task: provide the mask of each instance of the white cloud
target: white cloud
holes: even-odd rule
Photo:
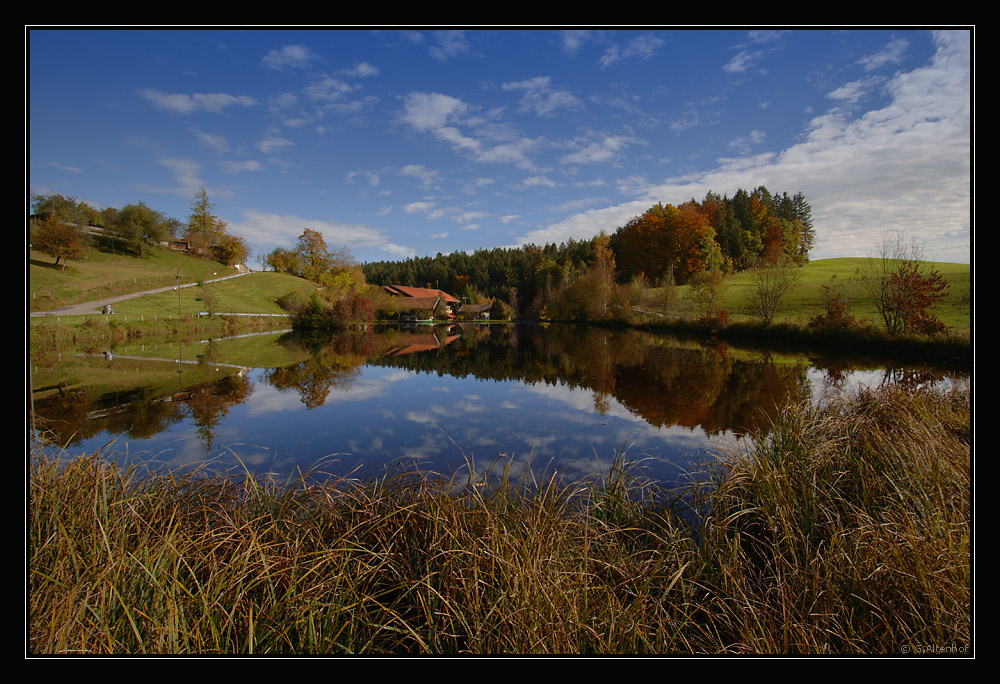
[[[543,176],[533,176],[524,179],[519,186],[522,188],[549,187],[547,188],[557,187],[556,183],[547,177]]]
[[[550,116],[559,109],[576,107],[580,105],[579,100],[568,91],[552,89],[550,77],[535,77],[535,78],[514,82],[503,83],[502,88],[507,91],[524,91],[520,106],[521,111],[532,111],[541,116]]]
[[[910,43],[905,39],[897,39],[892,41],[879,52],[865,57],[858,60],[858,63],[862,65],[866,71],[871,71],[882,67],[887,64],[895,64],[901,62]]]
[[[282,111],[297,106],[299,99],[296,94],[287,92],[271,97],[269,100],[269,108],[273,111]]]
[[[584,164],[606,162],[617,158],[627,146],[638,141],[627,136],[608,135],[594,141],[576,143],[580,146],[578,150],[563,157],[560,162],[564,164]]]
[[[272,154],[282,149],[294,146],[293,142],[289,140],[275,136],[269,136],[258,141],[257,146],[260,151],[266,154]]]
[[[432,34],[435,42],[429,49],[429,54],[436,60],[443,61],[456,56],[467,53],[471,47],[466,39],[465,31],[459,30],[441,30],[436,31]]]
[[[378,75],[379,71],[376,67],[365,62],[360,62],[352,68],[343,71],[344,75],[361,78],[366,78]]]
[[[367,171],[355,171],[348,173],[345,182],[349,184],[353,183],[355,178],[360,176],[365,178],[369,186],[376,187],[380,184],[380,176],[378,173]]]
[[[828,93],[826,97],[829,99],[849,103],[855,103],[862,99],[874,88],[883,82],[883,78],[876,76],[871,76],[848,83],[841,86]]]
[[[776,48],[776,46],[762,48],[758,46],[775,41],[783,35],[784,31],[764,30],[754,30],[747,33],[746,40],[736,46],[740,51],[722,68],[728,74],[741,74],[747,71],[768,54]]]
[[[417,164],[410,164],[401,168],[400,172],[401,176],[413,178],[419,181],[421,186],[425,188],[431,187],[440,182],[440,173],[435,170],[429,169],[423,165]]]
[[[766,137],[766,132],[759,130],[754,130],[745,136],[739,136],[731,141],[728,146],[745,154],[753,147],[758,146],[764,142]]]
[[[488,215],[484,212],[478,211],[466,211],[452,217],[453,220],[459,223],[465,223],[483,218],[484,218]]]
[[[483,150],[476,156],[476,160],[485,163],[512,163],[522,168],[533,168],[534,164],[528,154],[538,149],[539,142],[528,137],[510,142],[497,145]]]
[[[401,117],[403,121],[419,131],[435,131],[444,127],[449,123],[462,118],[468,111],[468,106],[457,98],[439,93],[432,93],[414,92],[406,96],[404,104],[404,111]]]
[[[260,163],[254,160],[241,161],[243,162],[229,161],[222,162],[223,169],[231,173],[246,171],[262,171],[263,167]]]
[[[211,134],[196,130],[194,132],[199,141],[204,145],[212,149],[217,153],[222,154],[229,151],[229,145],[225,137],[217,134]]]
[[[213,113],[221,113],[226,107],[252,107],[258,104],[257,100],[249,96],[237,96],[220,93],[171,94],[152,89],[143,89],[139,94],[153,104],[156,108],[181,114],[190,114],[200,111],[205,111]]]
[[[58,162],[53,161],[48,163],[49,165],[60,170],[65,171],[76,173],[83,173],[82,169],[75,167],[65,166]]]
[[[353,250],[358,249],[383,251],[397,258],[406,258],[416,255],[412,248],[390,242],[384,230],[359,224],[346,224],[337,222],[311,219],[297,216],[272,214],[249,209],[244,211],[244,219],[239,222],[230,222],[231,231],[245,238],[256,249],[267,251],[276,246],[286,247],[295,243],[306,227],[321,233],[329,247],[344,245]]]
[[[193,197],[205,184],[200,175],[201,165],[194,160],[178,158],[161,159],[159,163],[172,171],[177,179],[180,187],[174,190],[176,193]]]
[[[404,205],[403,210],[406,213],[428,213],[434,209],[434,203],[421,201],[422,202],[414,202]]]
[[[660,38],[652,34],[644,34],[633,39],[623,46],[614,45],[609,47],[598,63],[603,70],[617,63],[634,58],[645,60],[655,55],[657,49],[663,45],[664,41]]]
[[[588,30],[565,30],[560,32],[560,36],[563,50],[568,55],[575,55],[581,48],[586,41],[592,36],[592,32]]]
[[[328,75],[320,75],[308,84],[304,90],[305,94],[314,100],[325,101],[337,101],[341,100],[349,93],[356,90],[356,86]]]
[[[456,150],[469,155],[476,161],[483,163],[512,163],[524,168],[533,168],[529,153],[537,148],[539,143],[531,138],[518,138],[509,132],[505,126],[486,127],[486,120],[472,117],[472,107],[461,100],[444,94],[415,92],[406,96],[403,110],[399,119],[420,132],[432,133],[438,139],[448,143]],[[508,137],[504,142],[489,145],[461,131],[460,126],[482,126],[494,138]]]
[[[287,45],[280,48],[270,50],[261,61],[262,65],[273,70],[282,70],[286,68],[304,68],[321,59],[311,49],[303,45]]]

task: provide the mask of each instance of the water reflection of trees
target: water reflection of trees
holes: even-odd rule
[[[372,363],[463,377],[567,385],[594,391],[596,411],[605,412],[611,398],[654,426],[700,427],[711,434],[729,430],[741,433],[767,426],[783,406],[808,394],[807,363],[776,363],[767,353],[734,356],[726,347],[682,346],[666,338],[640,332],[554,326],[549,328],[533,327],[484,327],[461,337],[461,343],[431,355],[415,355],[404,358],[382,358]]]
[[[244,403],[253,391],[252,384],[243,373],[230,376],[211,384],[197,388],[191,392],[185,403],[195,425],[199,436],[206,450],[211,452],[217,428],[233,406]]]
[[[279,341],[304,361],[263,372],[263,380],[279,390],[296,392],[310,410],[324,404],[333,391],[348,391],[360,377],[362,365],[369,364],[463,378],[565,386],[593,391],[595,411],[605,413],[613,400],[654,426],[698,427],[711,435],[730,430],[741,435],[767,427],[786,404],[809,396],[808,367],[823,368],[826,384],[841,387],[853,369],[849,362],[787,357],[779,361],[764,352],[736,352],[723,345],[683,344],[670,338],[631,330],[611,330],[569,326],[495,325],[410,330],[392,329],[359,333],[286,334]],[[210,451],[219,425],[232,407],[247,400],[254,388],[242,372],[219,380],[195,385],[112,390],[63,389],[34,402],[35,417],[53,441],[69,446],[105,432],[137,439],[149,438],[190,417],[202,441]],[[882,383],[901,384],[930,383],[946,378],[948,374],[930,369],[883,369]]]
[[[308,359],[299,363],[270,370],[265,375],[265,382],[280,390],[297,392],[303,404],[310,410],[323,405],[331,391],[335,389],[348,391],[360,375],[360,368],[374,351],[376,338],[371,331],[362,333],[327,335],[311,333],[289,335],[282,339],[282,345],[298,347],[309,353]]]

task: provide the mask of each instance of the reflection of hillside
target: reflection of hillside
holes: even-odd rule
[[[214,428],[233,405],[244,402],[252,390],[249,382],[240,372],[212,382],[170,387],[121,389],[108,391],[100,388],[80,387],[36,399],[32,405],[37,427],[61,445],[72,445],[105,432],[114,435],[125,435],[132,439],[144,439],[160,433],[190,416],[207,446],[212,444]]]

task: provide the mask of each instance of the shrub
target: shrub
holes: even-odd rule
[[[338,299],[333,306],[333,315],[341,326],[349,328],[367,328],[374,324],[375,316],[375,307],[371,299],[356,292],[352,292]]]
[[[831,286],[823,286],[821,296],[823,311],[813,316],[808,323],[808,327],[818,332],[831,332],[844,331],[854,328],[857,324],[853,316],[849,312],[849,303],[847,297],[839,290]]]
[[[303,308],[293,316],[293,327],[311,329],[330,329],[345,328],[354,329],[370,327],[374,323],[376,310],[374,304],[370,298],[355,292],[351,292],[338,298],[331,303],[325,301],[315,293]]]
[[[714,331],[719,330],[727,326],[729,322],[729,316],[725,310],[719,309],[713,313],[703,316],[700,320],[702,324]]]
[[[292,314],[297,314],[304,310],[309,303],[309,298],[307,294],[299,290],[293,290],[277,298],[276,303],[284,310]]]

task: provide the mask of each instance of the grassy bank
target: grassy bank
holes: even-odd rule
[[[230,316],[203,317],[190,315],[130,315],[117,313],[113,315],[50,317],[31,320],[28,341],[32,352],[47,351],[63,351],[73,349],[100,351],[132,342],[175,339],[192,340],[213,337],[225,337],[252,332],[288,328],[290,324],[286,317]]]
[[[972,360],[971,338],[968,334],[954,331],[934,336],[918,335],[890,335],[882,329],[869,325],[863,325],[839,329],[817,329],[795,323],[780,323],[766,326],[758,322],[745,320],[724,324],[688,319],[648,319],[630,325],[650,332],[701,339],[712,339],[739,346],[762,347],[775,351],[787,350],[808,351],[862,358],[875,362],[895,364],[907,362],[942,364],[948,366],[968,367]]]
[[[696,526],[684,522],[618,469],[603,483],[568,483],[542,478],[529,488],[500,475],[500,485],[488,488],[411,473],[375,481],[275,485],[255,479],[163,473],[150,477],[116,468],[110,454],[95,454],[63,464],[38,452],[31,456],[29,539],[29,648],[32,653],[540,653],[886,653],[971,653],[970,399],[967,393],[885,389],[836,406],[788,412],[770,437],[753,445],[754,457],[721,458],[714,485],[699,494],[706,515]]]

